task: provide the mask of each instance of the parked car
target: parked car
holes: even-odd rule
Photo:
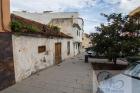
[[[92,57],[96,56],[96,52],[95,52],[91,50],[87,51],[87,54]]]
[[[103,54],[98,54],[95,52],[93,47],[88,47],[90,48],[86,48],[86,52],[89,57],[101,58],[105,58],[105,55]]]
[[[140,61],[138,61],[132,65],[126,70],[120,74],[115,76],[111,78],[100,82],[99,85],[97,92],[98,93],[140,93]]]
[[[91,57],[96,56],[96,52],[93,51],[93,47],[88,47],[90,48],[86,48],[86,52],[89,57]]]

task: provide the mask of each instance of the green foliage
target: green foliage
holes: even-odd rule
[[[60,28],[56,26],[51,26],[52,30],[55,31],[59,32],[60,30]]]
[[[39,31],[38,28],[35,27],[31,25],[28,25],[24,28],[31,32],[38,32]]]
[[[54,26],[48,25],[48,27],[47,27],[49,31],[51,31],[60,32],[60,28],[58,26]]]
[[[22,28],[22,23],[18,21],[12,21],[11,23],[11,27],[12,31],[16,32],[20,32]]]
[[[23,32],[23,30],[26,30],[28,32],[35,32],[39,31],[38,28],[37,28],[34,26],[30,25],[26,25],[23,23],[19,21],[15,20],[11,22],[11,27],[12,31],[17,32]]]
[[[105,54],[108,59],[115,59],[112,61],[116,62],[116,58],[120,57],[121,56],[125,57],[130,56],[137,55],[138,51],[139,46],[140,48],[140,38],[137,36],[135,36],[132,34],[137,33],[138,29],[139,31],[138,26],[140,25],[138,25],[131,19],[127,16],[123,16],[122,14],[118,14],[114,13],[110,15],[102,14],[102,15],[107,18],[107,22],[109,22],[105,25],[106,24],[102,24],[98,27],[96,27],[98,33],[94,33],[92,34],[93,38],[94,46],[94,50],[98,53],[100,53]],[[128,34],[124,33],[126,32],[130,34]]]

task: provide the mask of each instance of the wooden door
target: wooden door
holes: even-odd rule
[[[55,46],[55,62],[56,64],[60,64],[62,60],[61,55],[61,43],[56,43]]]

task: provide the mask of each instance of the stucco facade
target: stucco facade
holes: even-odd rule
[[[60,42],[62,46],[61,47],[62,56],[62,60],[64,60],[73,56],[74,54],[73,50],[72,43],[71,39],[55,38],[42,38],[26,36],[18,36],[14,35],[12,36],[13,46],[14,64],[15,70],[15,74],[16,82],[20,81],[26,78],[31,75],[31,74],[36,72],[42,69],[49,67],[53,65],[55,65],[55,43],[56,43]],[[40,46],[44,46],[46,47],[46,51],[42,53],[38,53],[38,47]],[[67,46],[67,42],[70,42],[70,53],[68,56],[67,52],[68,54]]]
[[[82,46],[83,48],[87,48],[92,47],[92,42],[90,36],[88,34],[84,33],[83,36],[82,42]]]
[[[82,29],[83,27],[80,27],[80,26],[79,27],[78,26],[74,26],[74,24],[77,24],[78,25],[77,23],[78,23],[78,20],[77,19],[76,20],[71,18],[57,18],[57,19],[54,19],[49,23],[49,25],[54,25],[54,26],[57,26],[61,28],[60,31],[70,36],[72,36],[73,38],[72,42],[73,42],[74,55],[76,55],[81,52],[81,49],[82,49],[82,35],[83,35],[83,29]],[[74,23],[74,20],[75,20],[75,23]],[[77,22],[76,21],[77,20]],[[81,23],[82,24],[82,23]]]

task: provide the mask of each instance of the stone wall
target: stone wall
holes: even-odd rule
[[[14,67],[13,56],[12,41],[12,37],[11,33],[6,33],[2,32],[4,33],[0,33],[0,90],[5,88],[9,86],[14,84],[15,82]]]

